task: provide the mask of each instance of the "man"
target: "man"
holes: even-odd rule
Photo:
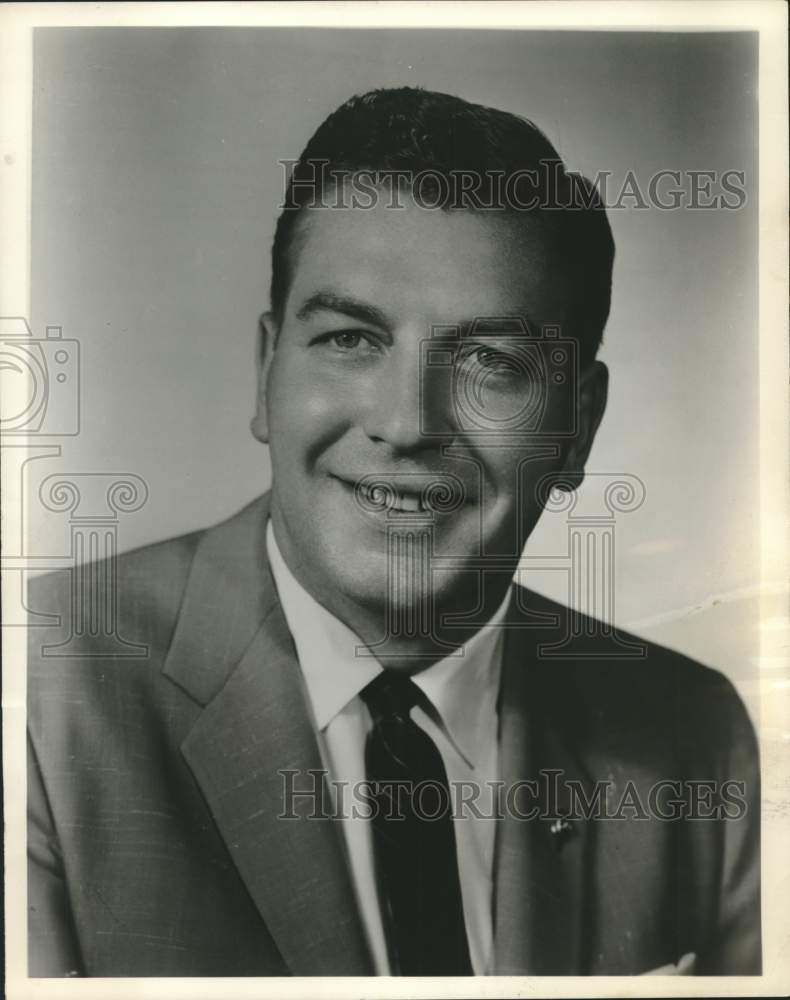
[[[548,140],[526,120],[443,95],[403,88],[355,97],[322,123],[292,173],[273,245],[271,308],[261,319],[255,436],[270,446],[273,490],[222,525],[127,554],[117,564],[119,632],[149,650],[145,660],[102,657],[91,634],[82,635],[84,656],[48,659],[34,642],[30,662],[30,974],[120,976],[636,974],[652,971],[755,974],[760,970],[757,758],[753,730],[732,687],[722,676],[667,650],[639,643],[512,584],[521,552],[550,495],[578,488],[606,400],[607,370],[595,357],[609,310],[613,244],[606,216],[589,184],[566,171]],[[30,606],[69,619],[68,581],[52,577],[35,587]]]

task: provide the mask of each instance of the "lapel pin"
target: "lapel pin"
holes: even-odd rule
[[[573,833],[573,824],[566,819],[560,817],[553,821],[550,827],[550,832],[554,837],[557,850],[561,849],[565,842]]]

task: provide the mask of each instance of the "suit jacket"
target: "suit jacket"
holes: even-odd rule
[[[264,532],[269,501],[263,497],[215,528],[136,550],[91,571],[116,573],[117,631],[123,639],[148,647],[143,657],[107,655],[105,637],[86,630],[52,655],[55,629],[32,629],[29,662],[29,958],[31,976],[199,976],[370,975],[373,969],[355,903],[339,824],[326,820],[283,820],[283,769],[305,772],[322,768],[295,653],[267,564]],[[620,659],[597,630],[581,658],[557,644],[570,621],[567,609],[519,588],[507,619],[500,705],[501,776],[508,787],[547,768],[561,772],[560,798],[572,780],[592,795],[594,781],[607,781],[618,795],[631,780],[643,803],[657,780],[744,781],[747,809],[741,819],[673,822],[626,813],[618,819],[577,819],[562,833],[547,819],[498,819],[494,876],[494,971],[498,974],[639,974],[696,953],[699,973],[759,973],[760,967],[757,752],[752,727],[731,685],[721,675],[666,649],[649,645],[641,658]],[[70,631],[69,573],[36,580],[28,600],[33,611],[60,614],[64,638]]]

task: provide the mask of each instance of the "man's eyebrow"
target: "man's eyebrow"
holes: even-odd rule
[[[392,325],[386,314],[376,306],[348,296],[324,290],[316,292],[305,301],[296,313],[296,319],[305,320],[318,312],[327,311],[338,313],[352,317],[364,323],[372,324],[389,331]]]
[[[532,317],[526,310],[522,309],[517,313],[500,317],[477,317],[472,320],[461,321],[460,328],[462,337],[468,337],[472,335],[486,337],[532,335],[539,328]]]

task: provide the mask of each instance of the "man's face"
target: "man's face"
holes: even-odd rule
[[[349,602],[368,609],[382,607],[391,602],[419,600],[429,588],[442,605],[473,589],[480,556],[500,556],[514,569],[523,543],[541,513],[534,487],[545,474],[561,470],[568,460],[568,440],[535,432],[564,426],[573,394],[570,366],[561,380],[551,365],[540,372],[524,336],[514,335],[513,317],[524,317],[534,332],[551,323],[567,337],[568,288],[552,261],[539,222],[465,211],[428,211],[407,200],[407,207],[308,211],[299,224],[294,250],[293,278],[279,331],[265,316],[259,410],[253,429],[270,444],[273,475],[272,518],[278,543],[291,570],[317,599],[336,612]],[[580,443],[571,456],[589,447],[604,402],[585,402],[582,390]],[[434,571],[417,573],[418,554],[399,540],[416,535],[429,539]],[[457,327],[461,335],[438,345],[444,349],[429,362],[425,344],[437,327]],[[432,483],[447,487],[453,497],[443,506],[441,492],[423,492]],[[387,486],[389,493],[359,487],[362,480]],[[411,582],[393,592],[392,581],[398,576]],[[376,501],[387,495],[393,505],[377,509]],[[509,324],[490,323],[496,317],[512,318]]]

